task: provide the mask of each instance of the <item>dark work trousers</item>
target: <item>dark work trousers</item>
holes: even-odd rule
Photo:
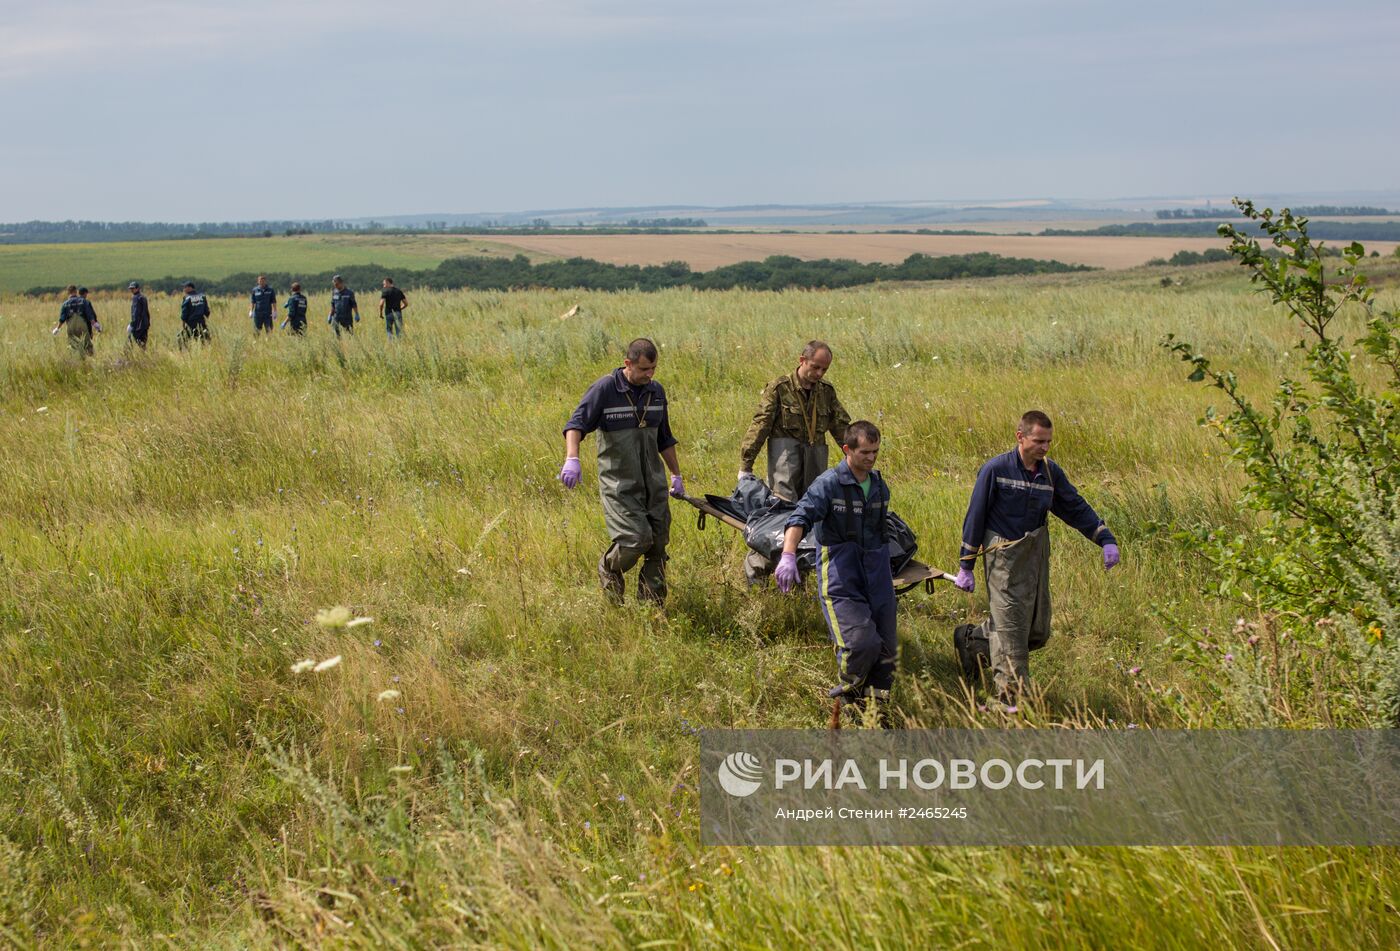
[[[997,692],[1004,701],[1012,702],[1029,681],[1029,653],[1045,646],[1050,638],[1051,609],[1049,575],[1049,527],[1043,526],[1012,543],[989,531],[985,538],[984,572],[989,599],[990,616],[968,634],[968,648],[989,655]]]
[[[210,336],[206,318],[198,317],[191,320],[182,322],[182,328],[179,339],[180,346],[184,348],[190,340],[199,340],[206,343]]]
[[[598,432],[599,490],[611,544],[602,557],[602,565],[611,571],[625,574],[641,560],[637,594],[645,600],[664,602],[667,595],[666,573],[667,549],[671,519],[665,467],[658,451],[658,429],[652,427]]]
[[[86,318],[81,316],[73,316],[66,321],[66,327],[69,345],[75,354],[82,358],[94,355],[93,334],[91,326]]]
[[[857,701],[870,693],[886,695],[893,685],[897,659],[896,602],[887,548],[863,549],[857,542],[820,547],[817,569],[817,593],[835,649],[840,684],[831,694],[845,702]]]

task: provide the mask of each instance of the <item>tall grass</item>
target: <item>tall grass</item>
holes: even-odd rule
[[[1170,330],[1229,358],[1259,390],[1289,359],[1290,333],[1225,271],[1196,270],[1185,287],[1160,288],[1157,273],[780,294],[444,294],[415,296],[404,340],[390,343],[372,318],[339,344],[313,319],[309,338],[254,339],[243,312],[216,315],[210,347],[175,351],[170,301],[157,305],[151,352],[126,353],[112,332],[85,365],[47,334],[48,307],[20,299],[0,300],[0,800],[0,933],[13,942],[202,946],[334,942],[347,946],[945,946],[1395,945],[1398,864],[1391,850],[703,849],[698,845],[695,765],[699,727],[818,727],[832,664],[819,614],[810,601],[744,587],[738,534],[696,527],[687,507],[675,506],[668,612],[606,605],[592,569],[605,542],[590,451],[582,490],[568,494],[556,482],[563,422],[587,384],[616,365],[622,344],[640,333],[655,338],[690,491],[732,489],[739,439],[763,382],[789,370],[803,341],[822,336],[836,351],[831,377],[851,413],[877,420],[886,434],[880,464],[928,562],[953,568],[970,481],[984,458],[1008,448],[1018,413],[1037,405],[1057,420],[1055,456],[1121,538],[1124,564],[1105,575],[1093,547],[1062,526],[1054,528],[1055,639],[1032,663],[1044,694],[1028,724],[1205,724],[1211,672],[1174,662],[1169,635],[1233,622],[1238,607],[1201,598],[1202,568],[1152,525],[1194,511],[1229,521],[1234,478],[1195,421],[1203,406],[1155,341]],[[898,721],[905,726],[1000,725],[958,686],[949,631],[986,603],[945,588],[901,600]],[[353,627],[316,624],[316,610],[339,603],[375,621]],[[339,656],[338,667],[293,674],[293,663]]]

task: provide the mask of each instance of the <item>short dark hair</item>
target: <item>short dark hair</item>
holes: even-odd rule
[[[643,358],[654,361],[658,359],[658,352],[655,344],[649,338],[636,338],[629,343],[625,352],[625,359],[629,361],[636,361]]]
[[[89,289],[86,287],[79,287],[77,292],[81,295],[85,295],[89,293]]]
[[[1047,429],[1052,428],[1052,423],[1048,415],[1041,411],[1033,409],[1028,411],[1023,414],[1018,424],[1018,431],[1023,433],[1028,432],[1033,428],[1039,426]]]
[[[800,354],[800,359],[809,360],[815,357],[818,352],[825,351],[831,355],[832,351],[829,345],[823,341],[814,339],[809,341],[804,347]]]
[[[382,281],[391,285],[394,285],[394,281],[392,277],[384,276]]]
[[[858,420],[850,423],[845,432],[842,445],[846,447],[859,448],[862,439],[868,444],[878,443],[881,438],[880,432],[874,423],[866,420]]]

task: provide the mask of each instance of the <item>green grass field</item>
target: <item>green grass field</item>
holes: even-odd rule
[[[287,237],[214,239],[41,245],[0,245],[0,294],[22,292],[35,287],[74,284],[100,285],[133,280],[154,281],[163,277],[216,279],[242,272],[302,272],[310,274],[356,264],[380,264],[387,268],[427,269],[447,258],[461,256],[513,256],[521,250],[468,236],[375,236],[319,234]],[[177,288],[155,287],[151,290],[173,291]]]
[[[580,491],[558,484],[563,424],[587,384],[613,367],[631,336],[655,338],[689,490],[729,492],[740,439],[763,382],[790,370],[802,342],[817,335],[834,345],[833,381],[853,414],[876,419],[885,433],[880,466],[929,563],[953,568],[970,483],[983,459],[1009,448],[1019,412],[1036,405],[1056,418],[1055,456],[1120,537],[1123,565],[1105,574],[1095,548],[1064,526],[1054,527],[1055,639],[1031,663],[1044,695],[1020,725],[1210,726],[1210,673],[1176,664],[1167,637],[1231,625],[1237,609],[1208,597],[1205,567],[1152,524],[1195,514],[1232,522],[1236,477],[1197,420],[1210,398],[1156,342],[1170,331],[1233,364],[1256,394],[1295,360],[1291,330],[1229,267],[802,293],[416,294],[403,341],[390,345],[372,321],[341,345],[314,318],[308,338],[253,339],[243,315],[217,313],[208,349],[175,350],[173,302],[158,301],[151,353],[127,354],[113,331],[84,366],[48,335],[52,306],[17,298],[0,300],[0,930],[15,945],[442,947],[1379,947],[1400,945],[1400,860],[1388,849],[707,849],[698,845],[697,727],[821,727],[833,664],[816,602],[744,587],[741,538],[674,505],[668,612],[605,603],[593,569],[605,540],[589,439]],[[987,605],[945,586],[900,601],[899,726],[1006,726],[961,691],[950,645],[951,626]],[[316,612],[338,604],[373,623],[323,627]],[[343,657],[323,673],[292,673],[295,662]]]

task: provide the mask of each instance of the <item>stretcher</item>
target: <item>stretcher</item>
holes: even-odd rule
[[[935,582],[940,580],[953,581],[954,575],[911,558],[893,578],[896,595],[903,595],[922,584],[928,593],[933,593]],[[744,534],[747,527],[744,521],[717,508],[705,498],[688,495],[678,497],[698,510],[697,529],[704,530],[709,519],[714,519]]]

